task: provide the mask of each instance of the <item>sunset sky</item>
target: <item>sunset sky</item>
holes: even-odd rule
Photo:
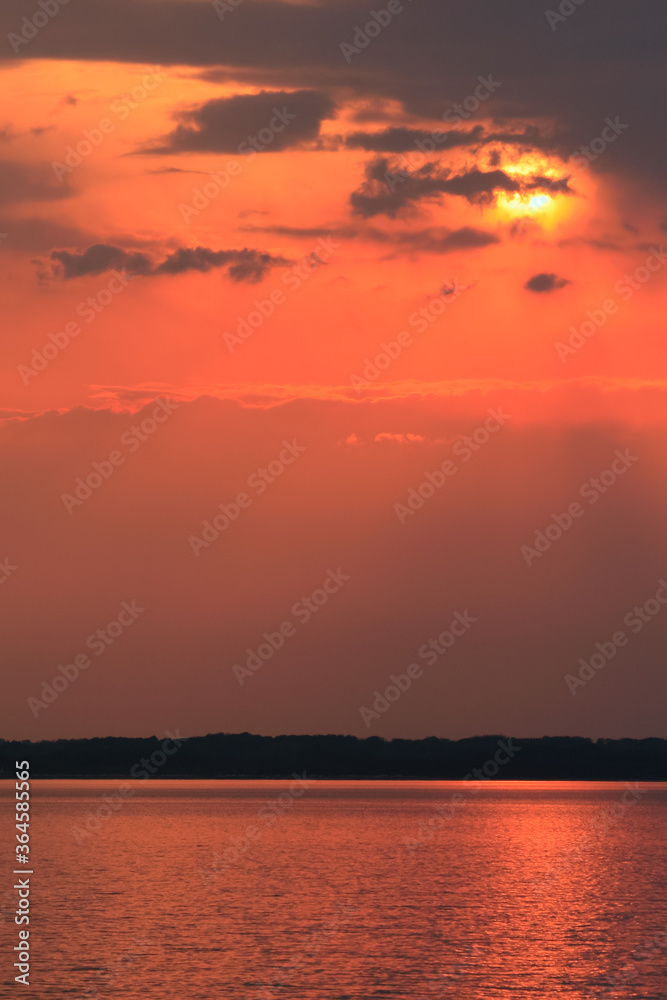
[[[253,732],[460,737],[481,734],[665,737],[667,602],[666,504],[667,350],[664,343],[667,272],[665,4],[660,0],[565,0],[549,9],[535,0],[380,0],[375,6],[338,0],[84,0],[5,0],[0,13],[0,279],[3,295],[0,594],[5,670],[0,735],[5,738]],[[373,703],[413,662],[421,669],[395,701]],[[428,644],[450,628],[457,612],[468,624],[434,660]]]

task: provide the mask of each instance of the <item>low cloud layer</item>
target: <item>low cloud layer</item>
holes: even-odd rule
[[[665,572],[664,515],[664,432],[610,421],[522,424],[520,392],[496,391],[451,397],[409,398],[369,403],[302,400],[262,410],[211,398],[116,414],[79,408],[4,426],[0,435],[0,458],[7,482],[21,482],[21,503],[10,488],[0,498],[0,514],[6,527],[6,555],[17,569],[3,586],[1,615],[5,656],[16,666],[8,675],[0,714],[4,735],[30,738],[157,732],[175,718],[183,731],[330,732],[368,734],[358,709],[394,673],[400,673],[459,611],[475,617],[474,627],[370,732],[388,736],[459,736],[510,729],[527,735],[664,736],[666,609],[630,637],[630,645],[573,697],[564,678],[616,631],[632,608],[653,597]],[[136,624],[36,720],[26,702],[85,646],[86,637],[115,617],[123,600],[145,609]],[[334,598],[298,626],[298,633],[241,687],[232,669],[292,615],[293,607],[338,569],[348,578]],[[584,402],[592,413],[612,395],[587,387]],[[521,551],[549,526],[548,536],[528,562]],[[598,482],[613,462],[622,471],[611,487]],[[584,513],[569,523],[563,513],[577,500]],[[251,502],[235,512],[230,506],[244,490]],[[608,588],[611,565],[627,567]],[[123,459],[117,467],[102,465],[113,451]],[[457,470],[449,476],[436,475],[446,460]],[[235,516],[224,528],[221,503]],[[440,486],[422,487],[427,471]],[[345,445],[353,434],[363,447]],[[95,461],[109,476],[95,475]]]

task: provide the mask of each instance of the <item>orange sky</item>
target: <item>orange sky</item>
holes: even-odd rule
[[[667,568],[663,537],[667,356],[663,345],[667,228],[657,95],[663,86],[653,21],[616,5],[603,30],[615,43],[596,47],[599,14],[584,7],[556,30],[524,0],[503,20],[492,6],[477,20],[458,2],[407,9],[347,63],[341,46],[369,16],[362,4],[244,2],[220,21],[212,4],[185,0],[91,1],[82,12],[65,7],[15,50],[26,7],[12,1],[0,16],[4,104],[0,122],[0,277],[6,333],[1,365],[4,554],[12,567],[0,589],[10,661],[3,736],[141,735],[177,725],[190,734],[213,731],[369,733],[360,711],[460,609],[478,615],[480,625],[370,729],[386,737],[489,733],[666,736],[657,706],[665,684],[660,652],[666,626],[659,615],[573,696],[565,681],[633,608],[651,598]],[[147,608],[144,616],[52,704],[35,713],[27,702],[132,597]],[[244,686],[232,670],[339,565],[352,579]],[[527,566],[522,551],[620,451],[639,456],[552,546]],[[253,502],[206,550],[195,555],[189,538],[246,487]],[[447,459],[458,462],[452,482],[402,519],[408,496]],[[247,485],[254,471],[279,457],[287,439],[306,449],[260,493]],[[80,505],[61,499],[114,451],[123,459]],[[462,436],[477,432],[500,406],[509,419],[464,461]],[[151,420],[158,399],[176,404],[162,424]]]

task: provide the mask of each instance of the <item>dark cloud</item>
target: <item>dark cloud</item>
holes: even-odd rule
[[[501,239],[494,233],[472,227],[465,227],[455,230],[450,230],[440,227],[431,227],[418,230],[385,231],[371,226],[351,225],[332,227],[297,227],[280,225],[266,226],[250,226],[243,227],[245,231],[269,233],[292,239],[316,239],[330,237],[344,239],[363,239],[393,246],[398,253],[413,253],[418,251],[427,253],[440,254],[453,252],[457,250],[471,250],[499,243]]]
[[[392,244],[399,249],[437,254],[443,254],[463,250],[477,249],[500,243],[500,238],[492,232],[471,227],[463,227],[459,229],[450,231],[440,228],[434,227],[415,231],[386,233],[373,229],[367,231],[367,235],[371,238],[378,241]]]
[[[350,148],[357,148],[380,153],[400,153],[418,151],[420,143],[429,146],[431,151],[436,148],[451,148],[479,143],[484,131],[481,125],[468,130],[437,131],[437,143],[433,131],[404,127],[390,127],[378,132],[370,132],[358,131],[345,136],[345,147]]]
[[[538,175],[531,178],[522,185],[522,190],[536,190],[545,191],[551,194],[573,194],[574,192],[570,185],[570,176],[555,179]]]
[[[667,147],[667,78],[663,71],[667,5],[658,1],[592,0],[575,7],[567,23],[552,27],[535,0],[516,0],[510,5],[491,0],[422,0],[418,8],[410,4],[380,36],[347,63],[339,46],[353,41],[355,26],[367,23],[370,9],[363,0],[310,4],[249,0],[222,24],[209,3],[186,0],[88,0],[73,17],[65,10],[16,53],[6,44],[6,58],[85,59],[198,67],[253,86],[346,92],[371,107],[383,101],[396,101],[414,118],[438,119],[474,92],[478,76],[491,73],[502,86],[472,114],[497,120],[499,129],[513,131],[538,121],[559,126],[562,144],[573,153],[602,133],[605,115],[619,116],[630,128],[591,164],[591,171],[618,171],[662,186]],[[24,0],[4,0],[0,13],[0,32],[4,37],[20,28],[25,12]],[[471,113],[464,110],[459,123],[464,126]]]
[[[175,129],[165,137],[160,145],[148,148],[143,152],[160,153],[178,153],[187,151],[241,153],[256,151],[276,152],[318,139],[321,121],[334,115],[335,104],[331,98],[321,93],[309,90],[291,91],[279,90],[210,100],[199,106],[176,112],[174,116],[178,123]]]
[[[536,293],[548,293],[566,286],[572,282],[559,276],[554,273],[538,273],[530,278],[525,284],[523,288]]]
[[[491,202],[497,190],[518,194],[523,191],[542,190],[552,193],[572,193],[568,178],[554,179],[542,177],[529,177],[519,180],[498,169],[485,172],[475,168],[457,176],[433,163],[427,163],[417,171],[411,172],[385,158],[378,158],[366,165],[366,177],[360,188],[351,194],[350,201],[354,214],[367,218],[382,214],[393,218],[403,209],[422,201],[437,201],[445,194],[462,197],[471,203],[483,204]]]
[[[486,133],[480,141],[481,145],[499,144],[524,147],[545,152],[557,152],[567,148],[561,135],[557,132],[550,134],[543,132],[539,127],[529,124],[521,131],[514,131],[510,130]]]
[[[261,280],[272,267],[288,265],[291,260],[252,249],[214,251],[204,247],[180,248],[172,253],[159,265],[152,270],[151,274],[177,274],[192,270],[207,272],[212,269],[229,266],[228,273],[229,277],[236,281],[256,282]]]
[[[474,169],[466,173],[456,176],[439,180],[441,192],[464,197],[470,202],[490,201],[494,193],[498,190],[512,192],[520,190],[521,185],[501,170],[494,170],[487,172]]]
[[[54,250],[49,257],[54,263],[54,275],[66,280],[79,277],[98,275],[112,269],[123,269],[133,274],[148,274],[151,268],[151,261],[145,254],[132,251],[127,251],[109,244],[95,244],[80,253],[63,250]]]
[[[63,250],[54,250],[50,255],[52,266],[52,276],[64,280],[87,276],[94,276],[113,269],[122,270],[136,276],[174,275],[190,271],[208,272],[213,269],[228,268],[228,277],[237,282],[256,282],[261,280],[271,268],[291,263],[288,259],[253,249],[215,251],[205,247],[180,248],[169,254],[160,264],[155,264],[149,256],[143,252],[129,251],[110,244],[95,244],[80,253]]]
[[[268,233],[282,237],[298,239],[318,239],[329,236],[338,236],[346,239],[355,238],[363,234],[363,230],[357,225],[304,227],[281,225],[271,225],[261,226],[249,224],[241,227],[243,232],[257,232]]]
[[[357,131],[346,136],[344,141],[346,148],[357,148],[380,153],[431,152],[440,150],[445,151],[459,147],[471,147],[478,148],[495,143],[518,146],[545,151],[553,151],[559,148],[559,143],[555,138],[543,134],[538,127],[530,125],[520,132],[505,131],[499,132],[488,132],[481,124],[467,130],[450,129],[446,131],[437,129],[429,130],[404,127],[391,127],[378,132]]]
[[[73,192],[67,181],[59,182],[50,166],[43,163],[22,163],[3,160],[0,164],[0,203],[7,204],[16,202],[33,201],[50,201],[63,199],[72,196]]]

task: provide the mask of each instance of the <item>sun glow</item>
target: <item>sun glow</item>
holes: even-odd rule
[[[537,189],[533,185],[532,189],[512,192],[499,192],[496,199],[496,209],[506,216],[528,218],[534,218],[543,224],[555,221],[562,207],[563,199],[559,194]],[[555,166],[546,158],[537,156],[529,156],[511,164],[503,165],[502,169],[510,179],[527,184],[537,178],[543,178],[546,182],[559,180],[563,175],[563,169]]]
[[[554,209],[556,205],[556,199],[548,194],[526,194],[501,192],[497,198],[497,207],[512,216],[541,215]]]

